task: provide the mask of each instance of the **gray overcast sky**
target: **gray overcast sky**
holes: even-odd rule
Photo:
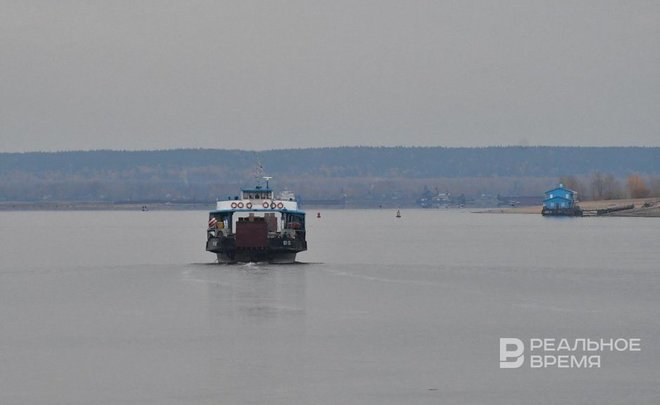
[[[660,1],[385,1],[164,1],[56,1],[0,1],[0,151],[95,149],[140,149],[190,147],[257,149],[349,145],[410,145],[477,146],[511,144],[580,145],[660,145]]]

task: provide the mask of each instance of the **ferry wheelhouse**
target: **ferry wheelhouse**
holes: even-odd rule
[[[298,204],[292,192],[284,193],[278,198],[274,198],[273,190],[268,187],[268,178],[266,178],[266,187],[258,186],[241,190],[241,195],[217,202],[216,209],[210,212],[207,231],[206,250],[217,255],[218,263],[250,262],[294,263],[297,253],[307,250],[305,224],[305,212],[298,209]]]

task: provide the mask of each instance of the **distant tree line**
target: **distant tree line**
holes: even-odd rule
[[[660,177],[649,177],[646,179],[638,173],[633,173],[629,175],[622,181],[610,173],[595,172],[590,176],[581,178],[573,175],[560,177],[559,182],[564,184],[567,187],[577,192],[581,199],[604,200],[627,198],[635,198],[660,197]]]
[[[430,147],[351,147],[271,150],[259,152],[234,150],[188,149],[153,151],[101,151],[44,153],[40,152],[22,153],[0,153],[0,177],[15,172],[57,176],[81,175],[85,177],[110,173],[119,178],[145,178],[157,176],[185,175],[184,168],[192,176],[216,176],[251,177],[258,160],[270,174],[277,176],[367,177],[402,177],[409,178],[517,176],[527,177],[573,175],[587,175],[594,172],[612,173],[616,177],[626,176],[631,173],[652,174],[660,175],[660,147],[511,147],[458,148]]]
[[[467,196],[487,194],[520,195],[540,195],[560,177],[566,185],[576,190],[584,198],[617,198],[623,196],[659,195],[660,148],[628,147],[515,147],[458,148],[428,147],[354,147],[274,150],[259,152],[234,150],[190,149],[151,151],[117,151],[0,153],[0,201],[27,201],[38,200],[61,201],[163,201],[196,202],[210,201],[235,194],[240,187],[254,184],[258,165],[262,166],[278,188],[287,188],[309,198],[333,198],[344,195],[348,198],[375,203],[382,201],[411,203],[424,190],[424,186]]]

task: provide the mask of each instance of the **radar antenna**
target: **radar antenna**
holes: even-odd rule
[[[272,179],[272,176],[264,176],[262,177],[266,182],[266,189],[269,189],[269,180]]]

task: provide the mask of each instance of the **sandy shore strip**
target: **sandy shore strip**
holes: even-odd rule
[[[609,214],[604,214],[608,216],[645,217],[660,217],[660,198],[654,196],[653,198],[633,199],[604,200],[592,201],[582,201],[578,203],[583,210],[593,210],[602,209],[633,204],[635,209],[614,212]],[[526,206],[524,207],[509,207],[497,208],[475,211],[477,213],[493,213],[516,214],[540,214],[543,206]],[[651,205],[644,208],[645,204]]]

